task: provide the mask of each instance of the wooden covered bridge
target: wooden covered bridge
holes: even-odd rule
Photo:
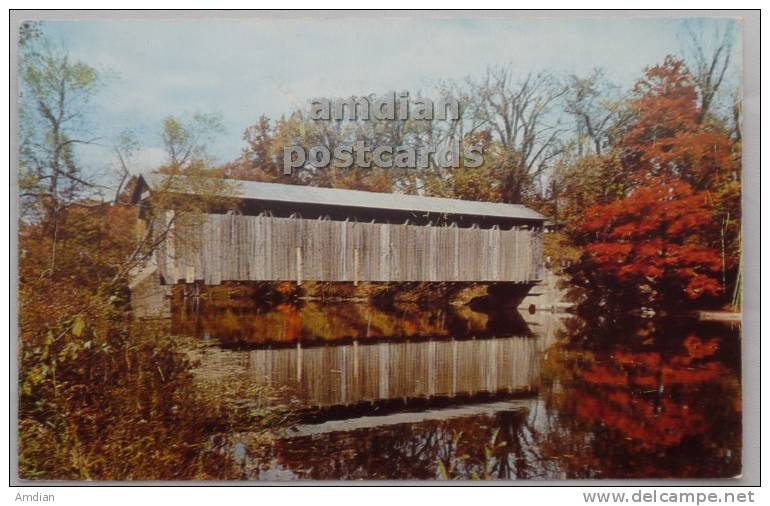
[[[181,229],[174,230],[157,250],[154,263],[162,284],[201,282],[212,285],[227,281],[278,281],[385,282],[498,282],[533,284],[543,276],[542,245],[543,216],[524,206],[440,198],[233,180],[235,208],[216,210]],[[167,182],[168,176],[148,175],[140,178],[133,197],[135,203],[148,206],[154,192],[174,192],[191,199],[200,198],[192,184],[185,184],[184,176],[174,176],[178,181],[171,186]],[[172,226],[175,209],[156,210],[145,215]]]

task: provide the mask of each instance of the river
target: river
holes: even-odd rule
[[[189,301],[175,305],[172,314],[173,332],[191,337],[199,344],[197,374],[230,393],[245,384],[265,385],[274,393],[270,400],[287,408],[292,422],[278,429],[267,450],[256,451],[247,429],[232,435],[232,453],[242,462],[245,479],[276,480],[311,479],[479,479],[708,478],[737,476],[741,469],[740,325],[682,319],[625,319],[615,322],[589,322],[571,315],[542,312],[532,314],[488,307],[444,306],[308,301],[262,308],[245,301]]]

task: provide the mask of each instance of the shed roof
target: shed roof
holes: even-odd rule
[[[545,219],[542,215],[524,205],[471,201],[454,199],[342,189],[237,180],[230,180],[236,185],[235,196],[242,199],[251,200],[339,207],[390,210],[410,212],[492,217],[493,218],[541,221]],[[151,192],[161,186],[168,191],[183,193],[195,193],[185,189],[196,186],[184,184],[185,176],[173,176],[174,180],[169,182],[166,175],[159,174],[148,174],[141,177],[137,188],[141,193],[142,181]],[[135,201],[139,197],[135,193]]]

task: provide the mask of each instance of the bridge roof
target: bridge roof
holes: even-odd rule
[[[493,218],[535,221],[543,221],[545,217],[524,205],[473,201],[455,199],[342,189],[237,180],[230,180],[235,186],[235,197],[246,200],[317,205],[321,206],[389,210],[407,212],[430,213],[449,215],[481,216]],[[140,177],[140,181],[137,187],[139,193],[143,191],[142,181],[151,192],[161,188],[174,192],[195,194],[195,191],[185,190],[199,185],[185,183],[185,176],[174,176],[173,181],[169,181],[167,176],[160,174],[148,174]],[[136,192],[134,199],[139,199]]]

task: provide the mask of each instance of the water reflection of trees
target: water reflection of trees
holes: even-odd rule
[[[688,322],[651,322],[615,330],[615,343],[605,340],[600,348],[578,345],[592,328],[574,320],[544,357],[541,396],[526,409],[453,419],[366,429],[282,440],[275,449],[274,462],[306,479],[431,479],[435,478],[502,479],[702,477],[728,477],[740,474],[741,448],[741,416],[738,330],[719,325]]]
[[[427,308],[411,303],[395,303],[387,307],[380,307],[365,303],[348,302],[326,303],[311,301],[300,303],[282,303],[266,308],[255,305],[231,304],[209,304],[202,300],[199,305],[179,304],[172,310],[172,326],[176,333],[215,339],[225,346],[243,347],[297,343],[333,343],[351,340],[363,340],[426,338],[454,338],[517,335],[528,335],[528,327],[517,311],[477,311],[465,306],[443,306]]]
[[[611,322],[604,326],[589,325],[585,320],[569,320],[559,342],[548,354],[543,368],[547,387],[543,389],[547,417],[558,416],[560,431],[547,431],[547,441],[540,446],[546,450],[552,443],[559,452],[569,451],[571,445],[583,458],[562,458],[566,477],[724,477],[740,473],[741,429],[739,329],[717,324],[680,320],[649,320],[629,321],[626,326]],[[590,441],[582,448],[561,441],[561,435]]]
[[[614,317],[609,313],[596,319],[568,318],[555,327],[544,320],[529,328],[549,346],[540,363],[539,396],[525,408],[482,415],[279,439],[261,465],[309,479],[554,479],[686,477],[728,477],[741,473],[740,328],[680,319]],[[352,302],[325,304],[310,301],[299,304],[278,304],[266,309],[220,305],[174,312],[176,332],[215,338],[226,346],[259,346],[298,342],[339,344],[347,340],[487,337],[530,334],[518,313],[443,306],[432,309],[402,302],[386,308]],[[248,475],[259,477],[258,465]]]

